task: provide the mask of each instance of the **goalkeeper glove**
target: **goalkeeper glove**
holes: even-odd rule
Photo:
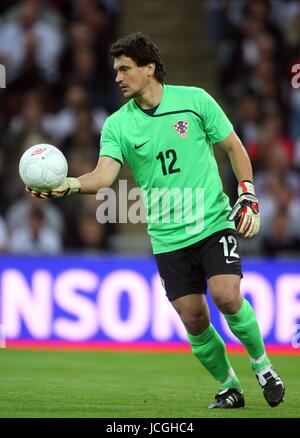
[[[238,186],[238,199],[233,207],[231,213],[228,215],[227,219],[231,221],[239,220],[237,226],[237,232],[241,234],[244,237],[251,237],[257,234],[260,228],[260,221],[259,208],[258,201],[255,194],[254,187],[253,183],[249,181],[241,181]]]
[[[76,178],[71,177],[67,177],[61,184],[60,186],[54,188],[47,192],[45,191],[41,192],[31,188],[27,186],[26,191],[30,193],[33,197],[36,197],[46,199],[54,199],[63,197],[68,196],[73,193],[77,193],[80,191],[81,187],[80,181]]]

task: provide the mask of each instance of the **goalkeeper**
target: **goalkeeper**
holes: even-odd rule
[[[258,233],[260,225],[258,201],[255,194],[251,164],[245,149],[235,133],[232,125],[215,100],[202,89],[194,87],[164,85],[165,72],[158,49],[146,34],[136,33],[121,38],[111,48],[116,76],[116,81],[128,102],[106,120],[101,137],[100,158],[94,171],[78,178],[67,178],[61,186],[48,193],[40,193],[27,189],[34,197],[53,198],[66,196],[74,193],[95,194],[98,190],[111,186],[116,178],[122,165],[127,161],[137,184],[147,195],[148,230],[161,279],[168,298],[178,313],[186,329],[188,338],[195,356],[220,385],[220,390],[209,408],[239,408],[245,405],[244,395],[239,381],[228,359],[224,342],[210,322],[209,311],[205,296],[207,286],[216,305],[224,315],[229,327],[248,352],[252,370],[256,376],[268,404],[273,407],[282,402],[285,389],[282,381],[272,366],[266,352],[257,319],[250,303],[240,294],[241,262],[237,238],[237,232],[247,239]],[[159,210],[161,198],[151,199],[152,189],[162,189],[166,191],[190,189],[198,195],[191,205],[191,211],[186,213],[180,222],[176,216],[175,200],[167,211]],[[238,198],[234,208],[230,208],[228,197],[224,193],[213,151],[213,144],[217,144],[228,154],[232,168],[238,182]]]

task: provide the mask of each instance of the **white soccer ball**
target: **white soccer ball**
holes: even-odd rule
[[[54,188],[59,186],[67,176],[68,168],[66,159],[61,151],[53,145],[47,144],[37,144],[26,150],[20,159],[19,168],[19,173],[24,184],[38,191],[49,191]]]

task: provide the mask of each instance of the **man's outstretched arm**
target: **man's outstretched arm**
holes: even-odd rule
[[[107,156],[103,156],[99,158],[96,168],[91,172],[77,178],[67,177],[59,187],[53,189],[49,192],[37,192],[32,190],[28,187],[25,189],[34,197],[39,197],[45,199],[53,199],[67,196],[73,193],[90,194],[95,194],[100,190],[111,186],[115,180],[121,168],[121,164],[113,158]]]

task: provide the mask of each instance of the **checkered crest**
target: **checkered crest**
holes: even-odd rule
[[[189,122],[181,120],[174,125],[173,125],[176,130],[178,134],[182,139],[186,137],[187,135]]]

